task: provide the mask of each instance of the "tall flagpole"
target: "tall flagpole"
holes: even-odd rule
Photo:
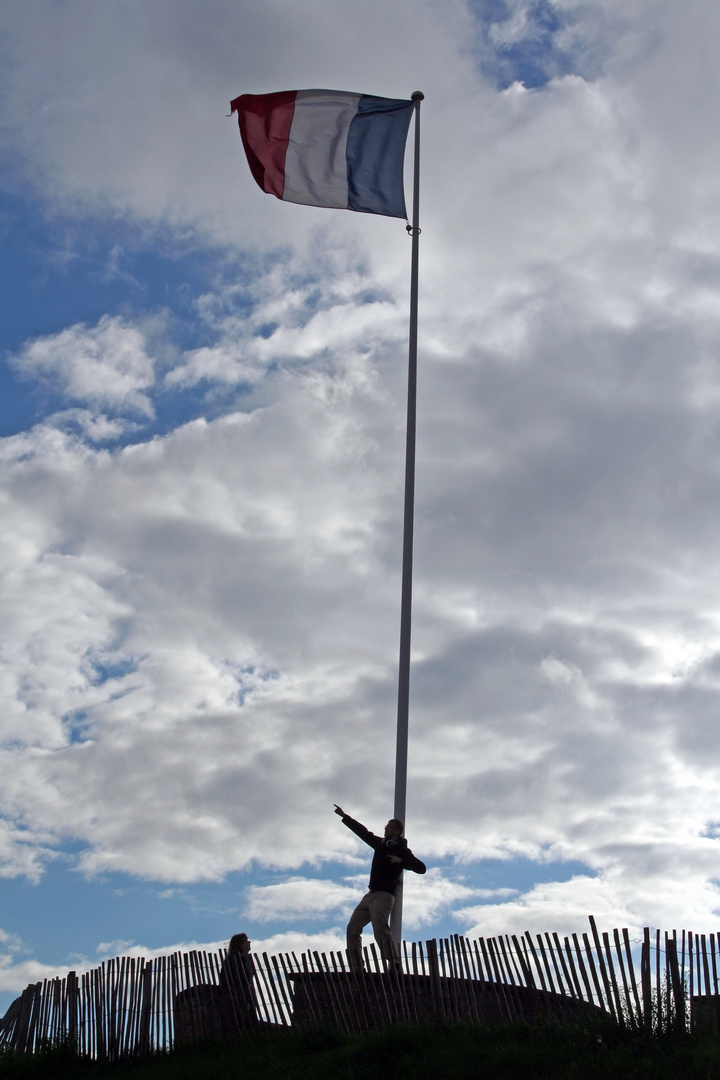
[[[404,821],[406,808],[411,633],[415,466],[416,426],[417,349],[419,237],[420,104],[424,97],[422,92],[416,91],[411,95],[415,109],[413,201],[412,226],[407,226],[412,238],[407,413],[401,609],[395,785],[394,802],[394,817]],[[391,928],[395,942],[399,945],[402,938],[402,879],[401,875],[391,919]]]

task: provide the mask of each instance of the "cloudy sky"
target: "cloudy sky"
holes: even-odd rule
[[[253,184],[228,102],[241,93],[324,87],[402,98],[424,90],[415,599],[407,835],[430,872],[406,881],[406,937],[585,928],[588,912],[603,926],[713,929],[720,902],[720,748],[716,737],[720,667],[720,85],[717,62],[720,10],[715,0],[459,0],[181,0],[5,0],[0,13],[1,473],[0,1010],[29,981],[128,950],[147,955],[191,942],[213,945],[244,928],[260,949],[336,944],[367,878],[368,853],[331,812],[334,801],[377,830],[392,812],[410,243],[401,220],[282,204]]]

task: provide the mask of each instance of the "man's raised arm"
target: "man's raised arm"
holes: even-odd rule
[[[363,825],[354,819],[343,810],[336,804],[334,804],[335,808],[334,812],[342,818],[343,823],[361,839],[371,847],[376,848],[381,843],[381,839],[373,834]]]

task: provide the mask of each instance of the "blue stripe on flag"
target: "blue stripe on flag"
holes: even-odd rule
[[[413,107],[413,101],[381,98],[363,94],[359,100],[357,113],[350,124],[347,143],[348,189],[348,209],[356,211],[406,218],[403,178],[404,152]]]

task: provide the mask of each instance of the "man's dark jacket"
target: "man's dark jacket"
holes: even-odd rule
[[[343,815],[342,822],[375,851],[372,862],[369,886],[370,891],[380,891],[394,894],[403,869],[411,870],[419,874],[426,874],[426,865],[415,857],[409,848],[404,837],[391,841],[372,833],[363,825],[348,815]],[[401,858],[402,866],[391,862],[390,855]]]

